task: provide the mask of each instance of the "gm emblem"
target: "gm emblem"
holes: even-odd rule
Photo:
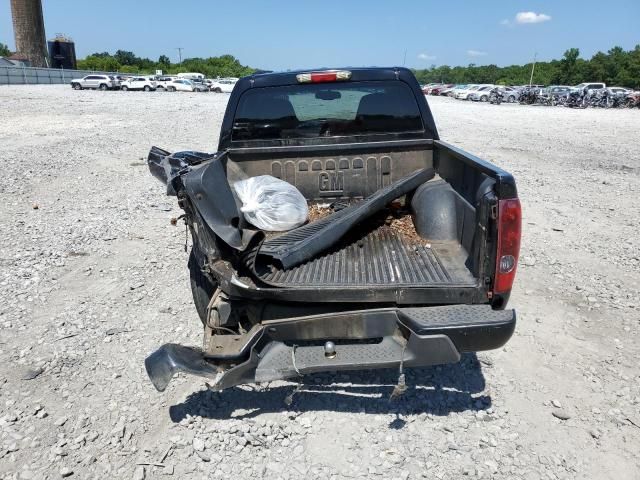
[[[344,190],[344,171],[338,171],[326,172],[320,172],[318,179],[318,189],[321,195],[332,196],[338,194],[342,194]]]

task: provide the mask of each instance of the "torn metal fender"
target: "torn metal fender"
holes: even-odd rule
[[[193,167],[176,181],[181,183],[182,188],[208,227],[229,246],[244,253],[256,235],[260,240],[264,237],[264,232],[242,228],[246,223],[240,211],[240,203],[228,182],[224,164],[224,155]]]
[[[228,182],[225,168],[226,152],[208,153],[189,151],[172,153],[153,146],[149,153],[147,161],[151,174],[167,185],[167,195],[176,195],[180,191],[184,192],[205,223],[217,236],[234,249],[244,251],[254,239],[256,234],[262,239],[263,233],[251,230],[243,229],[244,221],[239,210],[239,203]]]
[[[195,151],[184,151],[172,153],[155,146],[153,146],[150,151],[147,158],[147,164],[152,175],[162,182],[167,185],[167,195],[174,196],[177,194],[173,184],[173,180],[180,175],[187,172],[189,167],[199,164],[207,160],[219,157],[220,153],[207,153]]]

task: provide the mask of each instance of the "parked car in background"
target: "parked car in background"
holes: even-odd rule
[[[450,86],[441,88],[438,93],[438,95],[443,96],[449,96],[456,86],[455,84],[451,84]]]
[[[207,85],[204,81],[196,80],[192,80],[193,88],[194,86],[194,91],[199,92],[209,92],[210,88],[208,84]]]
[[[615,86],[613,87],[608,87],[608,89],[612,94],[621,95],[625,95],[629,94],[633,92],[633,90],[623,87],[619,87]]]
[[[428,94],[430,89],[435,86],[440,84],[436,83],[428,83],[430,84],[426,84],[421,87],[423,93],[426,95]]]
[[[189,80],[197,80],[204,81],[205,77],[205,75],[200,73],[188,72],[184,73],[178,73],[176,77],[181,78]]]
[[[166,90],[170,92],[181,91],[194,92],[195,88],[193,83],[191,80],[180,78],[174,79],[170,82],[166,84]]]
[[[217,79],[210,85],[210,90],[217,93],[230,93],[233,89],[239,79],[237,78],[232,77],[228,78],[223,78]]]
[[[474,92],[482,87],[487,85],[479,85],[475,84],[477,85],[469,85],[468,87],[457,92],[455,98],[458,99],[464,100],[468,100],[470,94]]]
[[[166,90],[166,86],[170,83],[171,83],[174,78],[175,77],[167,76],[157,76],[156,78],[155,76],[156,88],[159,89]]]
[[[597,82],[586,82],[578,84],[572,89],[577,90],[589,92],[593,90],[598,90],[606,88],[606,84],[605,83]]]
[[[567,93],[571,90],[572,86],[556,85],[551,85],[545,89],[546,92],[552,94],[562,94]]]
[[[464,87],[460,88],[454,90],[453,94],[453,98],[460,99],[463,95],[465,99],[466,99],[471,91],[473,91],[478,88],[479,88],[479,86],[475,84],[469,84]]]
[[[425,94],[429,95],[433,94],[433,91],[442,87],[443,85],[444,84],[437,83],[432,85],[431,85],[427,88],[423,90],[425,93]]]
[[[521,88],[519,87],[509,86],[505,86],[504,89],[504,101],[508,102],[509,103],[515,103],[519,101],[520,97]]]
[[[90,89],[111,90],[120,88],[120,82],[114,76],[94,74],[95,75],[90,75],[77,79],[73,79],[70,83],[74,90]]]
[[[473,91],[468,95],[468,99],[473,101],[477,101],[486,102],[489,100],[489,96],[491,91],[494,87],[494,85],[485,85]]]
[[[433,86],[435,87],[431,88],[429,94],[432,95],[442,95],[442,91],[448,89],[452,88],[455,84],[440,84],[442,85]]]
[[[540,103],[546,103],[552,105],[556,105],[564,102],[568,96],[572,89],[573,88],[569,86],[557,85],[550,85],[550,86],[540,91],[540,97],[544,100]]]
[[[471,85],[465,84],[459,84],[455,86],[454,86],[448,94],[450,97],[455,98],[458,92],[465,89],[469,87]]]
[[[128,79],[121,84],[121,90],[125,91],[130,90],[156,91],[156,82],[148,77],[135,76]]]

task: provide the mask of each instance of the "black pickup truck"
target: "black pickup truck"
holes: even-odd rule
[[[211,388],[219,390],[239,384],[293,378],[320,371],[411,367],[458,362],[462,353],[498,348],[507,342],[515,328],[515,311],[506,308],[514,279],[520,247],[521,211],[513,176],[499,168],[440,140],[430,109],[412,72],[403,68],[358,68],[259,74],[241,79],[231,93],[222,125],[217,153],[168,152],[153,146],[147,160],[152,174],[167,184],[167,193],[176,196],[193,241],[188,263],[195,306],[204,327],[203,348],[166,343],[146,359],[146,369],[155,387],[162,392],[176,372],[183,372],[209,378]],[[244,220],[233,185],[238,180],[266,174],[293,184],[306,197],[311,210],[325,212],[293,230],[279,233],[261,231]]]

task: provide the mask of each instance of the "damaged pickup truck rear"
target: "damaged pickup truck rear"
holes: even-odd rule
[[[188,152],[172,153],[153,147],[147,160],[152,174],[167,184],[167,194],[176,196],[193,241],[188,264],[195,305],[205,331],[202,348],[166,343],[146,359],[146,369],[155,387],[162,392],[177,372],[206,377],[212,389],[220,390],[239,384],[295,378],[313,372],[415,367],[458,362],[462,353],[499,348],[513,335],[516,319],[514,310],[506,309],[516,270],[520,246],[521,212],[514,177],[501,169],[440,140],[430,109],[413,74],[405,68],[361,68],[261,74],[240,79],[229,98],[216,153]],[[309,218],[304,224],[284,232],[264,231],[247,222],[234,184],[248,178],[268,175],[294,186],[308,202]]]

